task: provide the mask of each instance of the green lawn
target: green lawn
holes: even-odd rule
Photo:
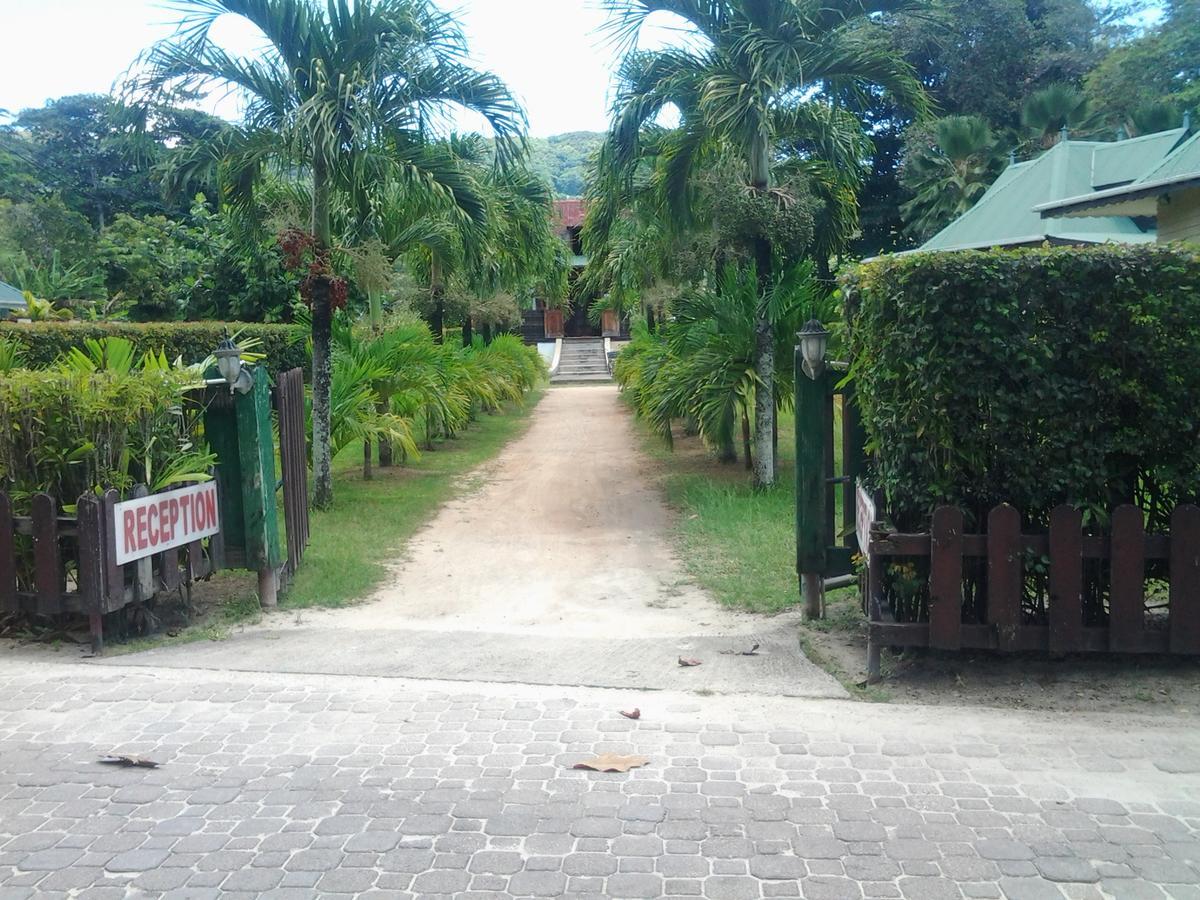
[[[646,430],[646,440],[652,454],[664,464],[666,492],[671,505],[680,511],[678,537],[684,563],[691,577],[725,605],[761,613],[776,613],[800,603],[795,563],[794,416],[789,411],[780,417],[779,484],[774,490],[756,493],[742,464],[722,466],[698,446],[699,438],[677,439],[675,453]]]
[[[280,600],[283,608],[339,607],[365,599],[386,575],[386,564],[443,503],[471,485],[461,476],[495,456],[503,446],[527,428],[530,413],[544,394],[541,387],[528,395],[523,405],[514,405],[497,415],[485,415],[454,440],[436,442],[433,452],[423,452],[420,460],[387,470],[376,469],[373,481],[362,480],[362,447],[347,448],[335,461],[335,505],[331,510],[312,512],[310,544],[294,583]]]

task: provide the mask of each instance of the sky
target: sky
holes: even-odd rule
[[[477,66],[496,72],[522,101],[528,113],[532,136],[545,136],[578,130],[599,131],[606,127],[614,49],[597,31],[607,18],[597,0],[436,0],[443,8],[458,10]],[[107,92],[146,46],[170,33],[177,15],[164,0],[0,0],[0,109],[15,112],[69,93]],[[214,33],[224,46],[240,52],[254,52],[262,40],[252,28],[233,21],[221,21]],[[234,119],[238,112],[234,100],[213,98],[205,106],[210,110]],[[455,124],[461,131],[479,127],[472,118],[464,117]],[[649,38],[652,45],[670,39],[662,28]]]

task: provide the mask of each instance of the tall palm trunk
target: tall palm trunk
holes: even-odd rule
[[[379,440],[378,452],[380,468],[389,468],[393,466],[394,456],[394,449],[391,441],[385,437],[381,437]],[[377,406],[378,412],[382,414],[386,413],[390,411],[390,404],[384,400],[380,400]]]
[[[744,463],[745,469],[749,471],[753,471],[753,458],[751,436],[751,428],[747,406],[743,406],[741,413],[741,421]]]
[[[471,347],[473,340],[473,322],[471,316],[469,315],[464,317],[462,324],[462,343],[464,348]]]
[[[775,484],[775,455],[774,450],[775,406],[774,402],[775,372],[774,335],[768,307],[768,294],[772,276],[773,255],[770,240],[764,236],[758,236],[754,242],[759,292],[754,329],[755,340],[754,365],[758,378],[755,394],[753,478],[757,488],[768,488]],[[752,143],[750,158],[751,187],[757,192],[768,191],[770,180],[770,146],[766,133],[760,132]]]
[[[313,344],[313,380],[312,384],[314,505],[319,508],[326,508],[332,504],[333,494],[331,456],[331,347],[332,313],[328,284],[322,280],[313,294],[312,334]],[[327,162],[319,150],[314,153],[313,166],[313,232],[319,252],[327,251],[331,244],[329,171]]]
[[[444,338],[445,299],[440,263],[435,253],[431,261],[431,295],[433,306],[430,321],[434,342],[442,345]]]

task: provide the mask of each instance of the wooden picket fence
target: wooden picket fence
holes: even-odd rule
[[[953,651],[969,648],[1009,651],[1039,651],[1059,655],[1081,652],[1200,654],[1200,506],[1182,505],[1173,512],[1169,534],[1146,534],[1142,510],[1126,505],[1114,510],[1108,534],[1102,536],[1085,533],[1081,511],[1065,505],[1051,511],[1048,534],[1022,534],[1020,512],[1003,504],[989,512],[986,534],[964,534],[964,513],[956,507],[940,507],[934,512],[930,532],[917,534],[888,533],[875,526],[869,543],[867,589],[871,670],[877,670],[880,646],[918,646]],[[928,622],[896,622],[885,595],[885,567],[892,563],[928,557]],[[1022,604],[1030,576],[1025,562],[1032,557],[1049,561],[1045,573],[1046,617],[1028,616]],[[1101,615],[1084,616],[1085,567],[1095,565],[1104,560],[1107,576],[1107,602]],[[964,622],[964,563],[982,577],[985,613],[982,621]],[[1148,561],[1163,571],[1169,586],[1163,615],[1148,616],[1146,598]]]
[[[151,600],[162,594],[177,594],[222,566],[220,535],[210,538],[207,546],[200,541],[122,565],[117,564],[113,509],[120,498],[117,491],[111,489],[100,496],[88,493],[78,498],[75,516],[60,515],[55,498],[43,492],[32,496],[30,516],[14,516],[11,498],[0,492],[0,613],[25,612],[48,618],[70,613],[87,615],[94,651],[101,652],[103,645],[103,617],[134,602]],[[130,492],[130,498],[150,495],[142,485]]]
[[[29,516],[14,516],[11,498],[0,492],[0,614],[22,612],[44,617],[74,614],[87,616],[94,650],[101,652],[104,638],[103,617],[135,602],[144,602],[167,595],[189,595],[191,585],[225,566],[224,545],[221,534],[123,565],[117,565],[113,509],[121,497],[111,489],[101,496],[86,494],[78,498],[75,516],[60,515],[55,498],[42,492],[33,496]],[[288,554],[281,573],[281,585],[286,585],[298,569],[309,541],[307,441],[303,370],[294,369],[278,377],[274,398],[279,422],[281,477],[276,485],[282,492]],[[129,499],[150,495],[146,486],[138,486],[127,495]]]

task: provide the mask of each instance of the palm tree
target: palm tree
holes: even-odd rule
[[[482,216],[482,209],[457,192],[455,173],[426,151],[429,123],[448,107],[459,106],[481,113],[495,130],[499,156],[508,158],[520,142],[525,120],[518,104],[497,77],[469,68],[466,42],[454,18],[426,0],[331,0],[324,6],[313,0],[178,0],[186,13],[173,37],[152,47],[147,56],[146,89],[200,92],[223,85],[242,94],[247,104],[244,125],[219,135],[205,151],[220,163],[228,200],[249,196],[259,172],[271,163],[282,169],[301,169],[311,181],[311,232],[318,271],[308,280],[306,294],[312,307],[314,504],[326,507],[332,500],[330,428],[331,376],[330,332],[334,306],[346,288],[333,271],[331,214],[335,193],[342,192],[361,208],[366,190],[380,181],[397,180],[453,202],[464,217]],[[267,51],[252,58],[234,56],[211,40],[211,26],[224,15],[240,16],[258,28],[267,40]]]
[[[908,232],[922,242],[972,207],[995,179],[1000,162],[996,141],[987,122],[978,116],[951,116],[936,120],[933,131],[933,146],[919,148],[905,161],[900,182],[914,196],[900,206]]]
[[[863,38],[863,26],[868,16],[907,9],[910,0],[607,0],[612,31],[626,46],[612,123],[601,156],[610,169],[607,187],[619,197],[631,193],[648,139],[655,143],[663,164],[655,176],[674,224],[687,224],[696,177],[715,160],[733,153],[740,163],[740,179],[746,191],[766,206],[787,201],[772,193],[773,170],[779,158],[797,154],[814,167],[818,164],[835,193],[858,181],[866,154],[862,122],[842,108],[816,98],[820,87],[833,88],[838,96],[862,97],[866,92],[883,89],[922,114],[927,100],[910,67],[898,56]],[[775,484],[775,341],[767,304],[777,250],[768,231],[749,227],[746,235],[760,284],[755,324],[754,479],[759,488]],[[636,40],[649,19],[662,12],[681,20],[693,38],[685,45],[657,51],[636,50]],[[595,216],[592,225],[605,234],[621,212],[621,201]],[[656,121],[671,106],[679,112],[680,126],[665,132]]]
[[[1070,130],[1086,126],[1090,115],[1090,106],[1087,97],[1072,85],[1061,83],[1054,83],[1032,94],[1025,103],[1022,112],[1022,123],[1033,132],[1036,140],[1042,149],[1052,148]]]

